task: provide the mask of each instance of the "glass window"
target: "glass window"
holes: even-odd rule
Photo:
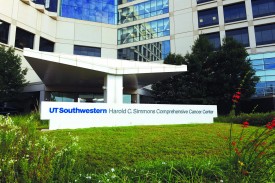
[[[15,47],[23,49],[24,48],[28,48],[33,49],[34,36],[35,35],[31,33],[22,29],[17,27],[16,30]]]
[[[61,102],[74,102],[76,97],[75,94],[76,93],[68,93],[54,92],[50,92],[50,101]]]
[[[258,60],[253,60],[251,61],[252,65],[263,65],[264,64],[263,59],[256,59]]]
[[[81,55],[88,56],[101,57],[101,48],[93,47],[84,46],[74,45],[74,55]]]
[[[264,96],[272,94],[274,94],[275,92],[275,52],[271,52],[269,53],[249,55],[250,60],[252,58],[251,62],[253,67],[256,71],[256,76],[260,76],[260,81],[256,86],[256,95],[260,95]]]
[[[33,2],[37,4],[41,4],[44,5],[44,0],[32,0]]]
[[[224,6],[224,17],[225,23],[237,21],[241,20],[245,20],[246,18],[246,13],[245,4],[244,2],[242,3],[234,4],[232,5]]]
[[[9,30],[9,26],[11,26],[7,23],[1,20],[0,21],[0,42],[3,43],[7,44],[8,42]]]
[[[203,34],[203,36],[206,36],[211,44],[215,47],[213,48],[217,48],[216,49],[220,47],[220,33],[218,32],[214,33],[206,34]]]
[[[53,12],[57,12],[57,6],[58,0],[32,0],[34,3],[44,5],[46,10]]]
[[[206,3],[204,2],[214,1],[212,0],[197,0],[197,4]]]
[[[273,0],[252,0],[252,4],[253,16],[255,18],[265,16],[271,15],[275,15],[275,1]]]
[[[167,41],[163,41],[162,44],[162,59],[164,60],[170,52],[171,48],[170,50],[170,41],[169,40]]]
[[[275,76],[266,76],[265,79],[267,81],[275,81]]]
[[[152,17],[158,15],[164,14],[169,12],[168,5],[168,0],[150,0],[148,1],[133,5],[134,6],[128,6],[124,8],[118,10],[118,23],[121,24],[127,23],[130,22],[141,19]]]
[[[267,64],[275,64],[275,56],[274,58],[270,58],[264,59],[264,63]]]
[[[275,82],[274,81],[269,81],[264,83],[264,84],[261,85],[261,84],[259,86],[261,86],[261,87],[265,87],[265,84],[266,84],[266,86],[273,86],[274,87],[275,86]],[[258,85],[257,85],[258,86]]]
[[[238,29],[230,30],[226,31],[226,35],[227,37],[231,37],[240,43],[242,43],[245,47],[249,47],[249,42],[248,29],[246,28],[241,28],[243,29]]]
[[[163,60],[169,53],[170,51],[170,41],[168,40],[166,41],[158,42],[142,45],[135,46],[121,49],[118,50],[118,59],[132,60],[139,61],[144,61],[146,62]]]
[[[257,66],[252,66],[254,70],[257,70],[255,71],[260,70],[264,70],[264,69],[263,65],[255,65]]]
[[[260,45],[269,44],[275,43],[275,24],[269,24],[265,25],[255,26],[256,45]]]
[[[124,103],[128,104],[131,104],[132,100],[131,102],[131,94],[123,94],[123,103],[126,104]]]
[[[48,40],[41,37],[40,36],[40,41],[39,50],[42,51],[50,52],[54,52],[54,42]]]
[[[268,59],[264,59],[264,64],[265,62],[264,68],[267,69],[275,69],[275,58],[266,58]],[[275,75],[274,72],[273,74]],[[268,74],[267,72],[266,74]]]
[[[263,58],[275,58],[275,52],[270,52],[272,53],[265,53],[263,54]]]
[[[87,0],[62,0],[60,6],[60,16],[70,18],[85,20],[90,21],[103,23],[110,24],[116,24],[117,22],[117,0],[99,0],[95,1]]]
[[[219,24],[218,15],[218,13],[217,8],[213,8],[215,9],[211,9],[200,11],[198,11],[198,19],[200,29],[202,27],[204,27],[214,25],[215,25]]]
[[[265,76],[266,75],[265,71],[258,71],[254,74],[257,76]]]
[[[256,85],[256,87],[266,87],[266,82],[258,82]]]
[[[166,19],[162,19],[149,22],[142,24],[140,24],[123,28],[119,29],[118,32],[118,44],[124,44],[128,43],[137,42],[141,40],[145,40],[155,38],[166,36],[169,36],[170,34],[170,25],[169,18],[164,18]]]
[[[58,0],[45,0],[45,8],[49,11],[53,12],[57,12],[57,6]]]
[[[269,65],[265,65],[264,68],[265,69],[275,69],[275,64],[267,64]],[[275,74],[274,72],[273,74]]]

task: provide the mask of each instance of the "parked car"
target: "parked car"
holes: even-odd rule
[[[13,115],[20,113],[19,112],[16,108],[10,107],[0,107],[0,115],[8,115],[6,114]]]

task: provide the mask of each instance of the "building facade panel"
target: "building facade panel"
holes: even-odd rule
[[[57,24],[56,20],[53,19],[48,16],[44,16],[40,14],[37,15],[40,16],[40,22],[41,22],[39,27],[37,29],[41,32],[41,36],[42,35],[48,39],[49,39],[55,42],[57,28]],[[39,19],[38,20],[39,22]]]
[[[192,31],[193,33],[193,14],[191,10],[189,10],[189,12],[184,11],[186,12],[179,14],[178,13],[173,16],[175,17],[169,18],[173,20],[174,26],[175,31],[174,34],[177,34],[185,32],[190,32]]]
[[[1,15],[3,15],[7,17],[12,17],[13,9],[14,11],[13,6],[13,0],[8,1],[4,0],[0,0],[0,5],[1,3],[0,9]]]
[[[17,11],[17,16],[16,20],[21,23],[25,25],[34,29],[38,29],[37,25],[38,17],[38,11],[32,7],[20,1],[18,4]]]

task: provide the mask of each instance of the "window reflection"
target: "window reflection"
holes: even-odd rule
[[[117,1],[115,0],[93,0],[95,1],[85,0],[82,1],[78,0],[63,0],[61,1],[60,16],[70,18],[78,19],[96,22],[111,24],[116,24],[117,5]]]
[[[168,36],[170,35],[170,25],[169,18],[164,18],[166,19],[162,19],[145,23],[118,29],[118,45],[123,44],[141,41],[159,37]]]
[[[104,101],[104,99],[103,94],[85,93],[74,93],[56,92],[46,92],[47,100],[51,101],[62,102],[76,102],[80,101],[81,102],[98,103],[103,103]]]
[[[269,24],[265,25],[255,26],[256,43],[258,45],[270,44],[275,43],[275,24]]]
[[[132,60],[139,61],[148,62],[155,61],[164,60],[167,55],[169,54],[170,50],[170,41],[168,40],[166,41],[158,42],[147,44],[130,47],[121,49],[118,50],[118,59]]]
[[[121,24],[127,23],[130,22],[137,20],[151,17],[167,13],[169,12],[169,1],[167,0],[152,0],[148,1],[123,8],[118,10],[118,23]]]
[[[227,37],[231,37],[240,43],[242,43],[245,47],[249,47],[249,40],[248,29],[246,28],[241,28],[243,29],[238,29],[230,30],[226,31],[226,35]]]
[[[260,77],[260,81],[257,83],[256,87],[256,91],[255,96],[260,97],[258,96],[262,96],[275,95],[275,52],[271,52],[273,53],[269,53],[250,55],[249,58],[253,68],[256,70],[256,76],[258,76]]]
[[[245,3],[237,3],[239,4],[227,5],[229,6],[224,6],[224,17],[225,23],[237,21],[244,20],[246,19],[246,14]]]
[[[273,0],[252,0],[252,4],[253,16],[255,18],[265,16],[271,15],[275,15],[275,1]]]

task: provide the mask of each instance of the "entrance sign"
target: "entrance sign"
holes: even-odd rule
[[[203,123],[213,123],[213,118],[217,116],[217,105],[175,105],[153,104],[117,104],[95,103],[86,103],[64,102],[51,102],[43,101],[41,104],[41,120],[49,120],[49,130],[62,129],[71,129],[95,127],[105,127],[126,126],[149,125],[163,125],[180,124]]]

